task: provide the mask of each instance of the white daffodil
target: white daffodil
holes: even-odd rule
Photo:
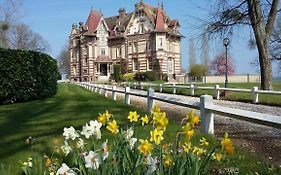
[[[92,135],[92,131],[89,125],[87,123],[86,125],[82,127],[82,131],[81,134],[85,136],[87,139]]]
[[[134,133],[133,128],[131,127],[126,131],[124,131],[125,139],[129,144],[131,150],[132,150],[134,146],[137,141],[137,138],[132,137]]]
[[[56,174],[57,175],[76,175],[76,173],[72,170],[64,163],[62,165],[58,170]]]
[[[79,137],[79,135],[73,127],[72,126],[68,128],[65,127],[64,130],[63,136],[64,136],[66,140],[70,139],[74,140]]]
[[[130,150],[132,150],[134,146],[137,141],[137,138],[132,138],[129,140],[128,141],[130,148]]]
[[[109,152],[108,146],[107,142],[108,144],[108,140],[107,140],[102,144],[101,149],[103,153],[103,160],[104,160],[108,157],[109,153],[108,150]]]
[[[146,162],[147,160],[148,169],[146,173],[146,175],[149,175],[153,173],[157,168],[157,157],[154,158],[150,155],[149,154],[147,158]]]
[[[92,121],[90,121],[90,127],[89,125],[91,132],[92,130],[92,134],[95,135],[97,139],[101,139],[101,130],[100,129],[102,126],[103,125],[96,120]]]
[[[130,140],[134,133],[133,128],[131,127],[126,131],[124,132],[125,136],[126,141],[127,140]]]
[[[84,140],[80,138],[79,138],[77,142],[76,143],[77,148],[79,148],[83,149],[84,145]]]
[[[67,141],[65,141],[63,146],[61,146],[61,149],[63,153],[67,156],[72,150],[73,149],[69,146]]]
[[[98,154],[92,151],[88,152],[90,153],[85,157],[85,167],[87,168],[98,169],[101,162],[101,161]]]

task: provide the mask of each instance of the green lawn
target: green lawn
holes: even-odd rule
[[[221,99],[223,99],[233,101],[240,101],[250,103],[252,103],[252,95],[251,93],[243,92],[230,92],[227,97],[221,97]],[[259,92],[259,104],[273,105],[277,106],[281,106],[281,95],[261,94]],[[251,89],[255,86],[259,87],[259,83],[229,83],[229,88],[250,89]],[[205,94],[209,94],[210,95],[215,96],[215,90],[207,90],[195,89],[195,96],[200,96]],[[178,89],[177,90],[177,94],[188,95],[190,95],[190,89],[186,89],[180,88]],[[195,84],[195,87],[215,87],[216,84],[209,83],[207,84],[199,83],[201,84]],[[277,91],[281,91],[281,83],[279,82],[274,82],[273,85],[273,90]],[[165,88],[163,85],[163,92],[170,93],[172,93],[172,88]],[[155,91],[159,91],[159,87],[154,87]],[[217,84],[221,87],[224,87],[224,84]],[[191,84],[185,84],[187,85],[185,86],[189,85]]]
[[[58,87],[58,93],[53,98],[9,105],[0,105],[0,164],[5,164],[11,167],[12,174],[16,174],[17,170],[20,165],[19,160],[25,161],[29,157],[41,157],[45,154],[50,155],[56,143],[62,144],[63,140],[62,133],[65,126],[72,126],[79,130],[86,123],[94,119],[106,109],[113,114],[121,128],[126,128],[128,123],[127,116],[129,111],[136,110],[140,112],[143,116],[144,112],[136,109],[136,108],[128,106],[119,101],[113,101],[79,87],[72,85],[60,84]],[[263,162],[254,156],[250,156],[243,150],[238,149],[238,153],[231,157],[221,164],[212,166],[217,167],[238,167],[241,172],[249,172],[256,171],[266,175],[270,170],[271,166],[264,163],[257,164],[256,162]],[[169,140],[174,140],[175,133],[181,129],[180,125],[171,120],[165,136]],[[24,142],[30,136],[36,138],[35,143],[32,147]],[[143,134],[149,131],[143,131],[141,127],[136,126],[138,134]],[[245,166],[248,162],[252,162],[250,166]],[[215,142],[211,136],[206,136],[209,138]],[[104,136],[109,138],[109,134]],[[0,167],[0,175],[1,173],[1,165]]]

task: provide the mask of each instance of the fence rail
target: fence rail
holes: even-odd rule
[[[254,103],[258,103],[259,101],[259,94],[268,94],[281,95],[281,91],[275,91],[263,90],[259,90],[258,87],[255,86],[251,89],[245,89],[231,88],[227,88],[221,87],[218,85],[213,86],[215,87],[206,87],[194,86],[194,84],[188,85],[190,86],[185,86],[173,84],[172,85],[158,84],[146,84],[140,83],[142,84],[132,83],[134,84],[128,83],[123,84],[126,86],[131,86],[129,87],[144,89],[144,87],[146,87],[150,88],[155,87],[159,88],[159,92],[163,92],[163,88],[171,88],[173,92],[173,94],[176,94],[178,88],[179,89],[186,89],[190,90],[190,95],[193,96],[195,95],[195,90],[214,90],[215,92],[215,97],[218,101],[220,98],[220,92],[223,91],[238,92],[251,93],[252,95],[252,102]]]
[[[200,97],[200,101],[192,100],[188,101],[180,99],[168,97],[161,95],[154,94],[154,89],[150,88],[146,92],[136,91],[135,92],[131,91],[129,86],[125,87],[122,91],[115,86],[110,87],[110,88],[106,85],[102,85],[92,84],[85,82],[79,83],[73,83],[73,84],[81,86],[87,89],[103,95],[108,97],[108,91],[112,91],[112,99],[116,101],[116,93],[124,94],[125,98],[124,102],[130,106],[130,96],[132,95],[140,97],[144,97],[147,98],[147,113],[151,113],[150,112],[154,104],[154,100],[156,100],[176,105],[200,110],[200,115],[201,123],[200,128],[202,133],[214,134],[214,114],[216,114],[249,122],[281,129],[281,116],[277,116],[266,114],[237,109],[215,105],[213,104],[213,100],[212,96],[208,95],[203,95]]]

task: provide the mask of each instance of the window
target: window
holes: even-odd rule
[[[73,74],[76,75],[77,73],[77,69],[75,64],[73,67]]]
[[[160,47],[163,47],[163,38],[160,38],[160,45],[159,43]]]
[[[168,72],[169,74],[173,74],[174,72],[173,59],[174,58],[168,58],[168,66],[167,64],[168,68]]]
[[[145,32],[144,25],[142,22],[139,27],[139,33],[142,34]]]
[[[146,50],[149,51],[151,50],[151,44],[148,40],[146,43]]]
[[[147,60],[147,70],[152,70],[153,66],[152,57],[148,57]]]
[[[105,49],[103,47],[101,50],[101,55],[105,55]]]
[[[116,55],[117,59],[119,57],[121,57],[122,50],[121,47],[117,47],[119,48],[116,48]]]
[[[139,64],[138,59],[134,59],[133,61],[133,65],[134,71],[139,71]]]
[[[138,44],[139,43],[135,42],[133,44],[133,53],[137,53],[138,51]]]

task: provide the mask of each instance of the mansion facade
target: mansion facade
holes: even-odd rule
[[[158,73],[165,74],[170,78],[175,78],[181,74],[181,56],[180,45],[182,36],[179,32],[179,24],[178,20],[170,19],[167,15],[163,7],[152,7],[146,4],[142,0],[135,5],[135,10],[130,13],[126,13],[125,9],[121,8],[117,16],[105,17],[99,12],[92,9],[85,24],[80,21],[79,26],[73,23],[69,39],[70,63],[70,81],[87,81],[108,80],[113,72],[113,65],[119,64],[124,73],[133,73],[150,71],[154,71]]]

